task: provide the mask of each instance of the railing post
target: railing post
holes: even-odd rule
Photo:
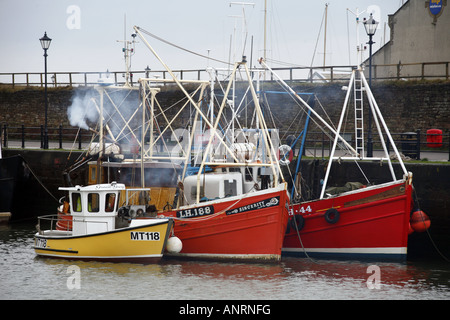
[[[322,153],[322,160],[324,160],[324,150],[325,146],[324,148],[325,140],[325,135],[323,131],[322,132],[322,151],[321,149]]]
[[[390,140],[387,134],[386,135],[386,140],[385,138],[386,143],[386,147],[388,155],[390,152]]]
[[[60,124],[59,129],[59,149],[62,149],[62,124]]]
[[[4,124],[3,131],[3,147],[6,147],[7,149],[8,145],[7,129],[7,124]]]
[[[42,124],[40,127],[41,131],[40,136],[41,145],[41,149],[45,148],[44,147],[44,128]]]
[[[417,160],[420,160],[421,159],[420,155],[421,149],[420,143],[421,137],[421,131],[419,128],[417,131],[416,129],[417,141],[416,149],[417,151]]]
[[[444,63],[446,64],[446,80],[449,80],[449,62]]]
[[[448,136],[448,140],[449,148],[448,146],[449,151],[448,154],[449,152],[449,157],[448,161],[450,162],[450,132],[449,130]]]
[[[80,129],[80,132],[78,136],[78,141],[79,147],[78,147],[80,151],[82,148],[82,132]]]
[[[23,123],[21,126],[21,135],[22,145],[22,149],[26,148],[25,147],[25,127]]]

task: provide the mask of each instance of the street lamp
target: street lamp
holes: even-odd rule
[[[52,40],[52,39],[47,36],[46,31],[43,37],[39,39],[41,43],[42,48],[44,51],[45,71],[45,116],[44,137],[44,146],[43,144],[44,149],[48,149],[48,137],[47,116],[48,103],[47,92],[47,51],[49,47]]]
[[[375,42],[372,40],[374,36],[378,26],[379,22],[375,21],[371,13],[368,20],[364,19],[363,23],[367,34],[369,37],[369,42],[366,44],[369,44],[369,87],[371,87],[372,73],[372,46]],[[372,158],[373,154],[373,150],[372,127],[372,112],[373,111],[369,110],[368,129],[368,141],[367,156]]]

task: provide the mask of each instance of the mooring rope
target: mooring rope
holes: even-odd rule
[[[450,258],[449,260],[439,249],[432,238],[428,228],[427,227],[426,231],[429,238],[433,246],[436,250],[439,255],[447,262],[450,262]],[[420,206],[416,192],[415,188],[413,188],[414,196],[414,201],[416,202],[417,208],[420,208]],[[424,222],[423,218],[422,217],[422,222]]]
[[[45,186],[38,177],[33,171],[30,167],[26,161],[24,161],[25,164],[28,169],[29,171],[30,169],[31,174],[35,177],[38,182],[55,201],[59,203],[59,201]]]

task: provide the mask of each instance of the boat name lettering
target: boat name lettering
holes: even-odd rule
[[[131,240],[144,241],[159,241],[160,239],[160,233],[158,232],[148,232],[132,231],[131,233],[130,231]]]
[[[36,239],[35,246],[38,247],[42,248],[46,248],[47,239],[37,238]]]
[[[240,213],[249,211],[261,209],[278,205],[280,197],[279,196],[263,200],[258,202],[247,205],[241,207],[226,211],[227,216],[228,215]]]
[[[178,218],[192,218],[201,216],[210,215],[214,213],[214,207],[212,206],[204,206],[206,207],[201,207],[193,208],[189,209],[179,210],[176,214]]]

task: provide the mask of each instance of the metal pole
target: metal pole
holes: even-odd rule
[[[373,157],[373,147],[372,126],[372,111],[373,110],[369,109],[368,120],[368,138],[367,153],[367,157]],[[372,40],[373,35],[369,35],[369,86],[371,89],[372,71],[372,46],[374,42]]]
[[[47,49],[44,49],[45,72],[45,89],[44,93],[45,97],[45,115],[44,134],[44,149],[48,149],[49,148],[48,143],[48,127],[47,118],[48,106],[47,87]]]

